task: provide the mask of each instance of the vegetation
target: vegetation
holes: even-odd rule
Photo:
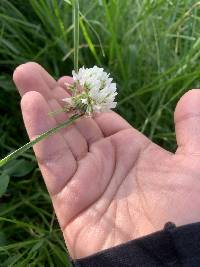
[[[133,125],[157,143],[173,152],[176,148],[173,121],[173,110],[178,99],[187,89],[200,87],[200,68],[199,64],[200,54],[200,2],[193,0],[101,0],[80,0],[80,46],[79,65],[90,67],[94,65],[102,66],[111,73],[118,85],[119,93],[117,111]],[[73,40],[72,7],[69,0],[0,0],[0,154],[1,158],[24,144],[28,139],[24,128],[19,106],[20,100],[12,81],[13,70],[20,64],[30,61],[36,61],[49,71],[56,79],[63,75],[70,74],[73,68]],[[8,164],[0,172],[0,227],[0,266],[67,266],[67,256],[65,246],[45,187],[31,149],[22,156]],[[5,194],[2,184],[6,184],[10,180],[9,186]]]

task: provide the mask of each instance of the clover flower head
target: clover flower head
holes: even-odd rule
[[[106,112],[116,107],[117,103],[114,101],[117,94],[116,89],[116,83],[112,83],[112,78],[110,78],[108,73],[105,72],[103,68],[95,66],[91,68],[87,68],[83,67],[79,69],[78,73],[72,71],[73,80],[74,82],[71,87],[72,93],[72,97],[63,99],[69,107],[73,108],[85,113],[87,115],[91,115],[95,112]]]

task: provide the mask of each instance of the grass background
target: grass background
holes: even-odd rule
[[[80,0],[81,19],[80,24],[80,53],[79,64],[89,67],[95,65],[102,66],[111,73],[118,85],[119,93],[117,111],[133,125],[157,143],[173,152],[176,148],[173,121],[173,110],[178,99],[187,89],[200,87],[200,68],[199,64],[200,56],[200,2],[191,0]],[[70,73],[73,68],[72,8],[68,0],[0,0],[0,154],[1,158],[13,150],[24,144],[28,140],[23,124],[19,104],[20,99],[12,82],[12,73],[16,66],[28,61],[36,61],[44,67],[56,78]],[[0,171],[1,175],[7,175],[10,179],[9,187],[4,195],[0,199],[0,266],[68,266],[65,246],[44,185],[33,154],[30,150]]]

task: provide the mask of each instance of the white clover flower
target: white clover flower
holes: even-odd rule
[[[72,70],[73,81],[74,79],[74,84],[72,87],[72,92],[75,92],[71,98],[67,98],[63,99],[71,108],[75,108],[89,115],[95,112],[106,112],[116,107],[117,103],[114,101],[117,94],[116,89],[116,83],[112,83],[112,78],[109,77],[109,74],[106,73],[103,68],[95,66],[92,68],[85,68],[83,67],[79,69],[78,73]],[[81,91],[76,89],[76,87],[81,87]]]

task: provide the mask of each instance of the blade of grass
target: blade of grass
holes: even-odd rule
[[[73,0],[73,15],[74,31],[74,69],[77,74],[78,70],[78,66],[79,60],[78,56],[79,50],[79,1],[77,0]]]

